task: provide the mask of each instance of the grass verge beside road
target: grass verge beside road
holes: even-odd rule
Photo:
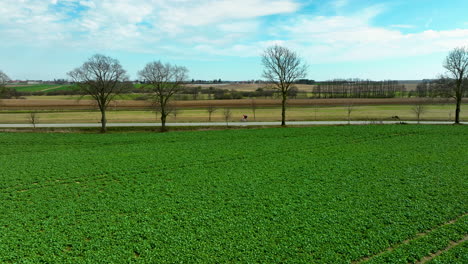
[[[402,120],[416,120],[416,116],[409,105],[375,105],[367,106],[353,106],[350,116],[350,120],[392,120],[392,117],[397,116]],[[316,107],[289,107],[287,111],[287,120],[292,121],[314,121],[337,120],[348,120],[348,108],[345,106],[318,106]],[[38,123],[87,123],[100,122],[100,112],[96,110],[73,110],[61,111],[37,110]],[[117,110],[111,105],[107,114],[108,122],[112,123],[131,122],[159,122],[159,115],[150,110]],[[255,110],[255,117],[251,108],[247,107],[230,108],[232,112],[231,122],[238,122],[244,114],[248,115],[248,121],[279,121],[281,117],[281,109],[278,107],[260,107]],[[208,113],[206,109],[202,108],[181,108],[176,111],[176,115],[172,114],[168,115],[168,122],[208,122]],[[426,110],[421,116],[421,120],[451,121],[454,117],[454,110],[452,105],[427,105]],[[29,123],[30,114],[30,110],[5,110],[0,112],[0,123]],[[222,113],[224,109],[220,107],[212,115],[211,120],[214,122],[220,122],[225,121]],[[461,111],[461,120],[468,120],[468,111]],[[461,109],[468,109],[468,104],[463,104]]]

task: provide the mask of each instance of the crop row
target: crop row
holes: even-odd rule
[[[468,172],[466,159],[468,147],[461,139],[467,136],[463,127],[376,126],[372,127],[331,127],[189,132],[163,134],[114,134],[108,135],[62,134],[1,134],[0,162],[7,165],[0,168],[0,197],[3,201],[0,211],[0,262],[38,262],[87,263],[98,258],[102,263],[153,262],[286,262],[339,263],[356,261],[397,245],[421,232],[435,228],[466,212],[466,179]],[[465,225],[459,233],[467,232]]]
[[[465,215],[453,223],[447,224],[430,231],[429,233],[425,234],[411,240],[407,243],[400,245],[395,248],[377,256],[363,263],[414,263],[431,254],[449,247],[451,241],[457,241],[461,239],[465,236],[468,229],[468,215]]]

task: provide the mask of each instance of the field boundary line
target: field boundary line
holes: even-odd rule
[[[424,257],[415,264],[421,264],[425,263],[446,252],[455,247],[468,240],[468,235],[466,235],[463,239],[456,241],[451,241],[448,247],[444,249],[438,251],[429,255],[429,256]]]
[[[350,121],[342,120],[330,120],[328,121],[286,121],[287,126],[291,127],[298,126],[329,126],[352,125],[371,125],[375,124],[380,125],[398,125],[402,123],[411,124],[418,124],[418,122],[413,120],[397,121],[383,120],[379,121],[369,120],[354,120]],[[93,123],[42,123],[36,124],[36,128],[90,128],[101,127],[101,123],[97,122]],[[227,123],[223,122],[171,122],[165,124],[169,127],[225,127]],[[229,122],[229,127],[245,127],[280,126],[281,121],[269,121],[237,122]],[[160,127],[162,123],[156,122],[125,123],[117,122],[115,123],[107,123],[107,127]],[[4,129],[21,128],[33,128],[33,125],[27,122],[22,123],[0,123],[0,128]],[[453,125],[453,121],[423,120],[419,122],[422,125]],[[461,121],[460,124],[468,125],[468,122]]]
[[[358,260],[352,262],[352,264],[364,263],[376,257],[378,257],[388,252],[391,252],[398,248],[411,242],[419,239],[442,227],[456,223],[459,220],[464,217],[468,215],[468,213],[464,213],[449,221],[441,224],[423,232],[418,233],[413,237],[405,240],[401,242],[395,244],[378,253],[371,256],[365,257]],[[468,237],[468,236],[465,236],[465,241]],[[423,262],[416,262],[419,263],[425,263]],[[460,241],[461,244],[464,241]],[[448,250],[447,247],[446,250]]]
[[[64,87],[67,85],[59,85],[55,87],[51,87],[41,90],[40,91],[40,92],[49,91],[47,90],[52,90]]]

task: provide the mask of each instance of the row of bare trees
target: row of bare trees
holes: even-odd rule
[[[67,73],[85,94],[90,95],[96,102],[101,113],[101,132],[106,132],[106,111],[111,101],[121,92],[130,89],[131,84],[126,72],[117,60],[97,53],[81,66]],[[290,95],[296,81],[305,78],[307,74],[307,66],[297,53],[287,48],[277,45],[266,48],[262,56],[262,62],[264,67],[263,76],[272,88],[276,90],[280,96],[282,102],[281,125],[285,127],[287,99]],[[169,64],[158,61],[154,61],[147,64],[138,74],[144,81],[144,87],[151,92],[151,99],[156,109],[161,115],[161,131],[166,131],[166,119],[171,110],[169,103],[174,94],[178,92],[187,78],[188,70],[184,67]],[[332,97],[391,97],[404,89],[395,82],[376,82],[353,80],[335,81],[319,85],[316,92],[319,96]],[[462,97],[466,96],[468,79],[468,48],[463,47],[452,50],[448,55],[443,66],[447,69],[448,74],[442,78],[447,96],[452,96],[456,100],[455,123],[459,124],[459,117]],[[6,89],[5,84],[9,79],[7,75],[0,71],[0,92]],[[353,109],[349,108],[348,117]],[[208,111],[211,119],[212,110]]]
[[[118,94],[128,87],[128,77],[125,71],[117,60],[97,53],[81,66],[70,72],[68,74],[78,85],[84,92],[92,97],[96,101],[101,113],[101,132],[106,132],[106,111],[109,104]],[[285,126],[286,112],[286,101],[290,90],[296,80],[306,78],[307,67],[296,53],[284,47],[276,45],[266,49],[262,57],[262,61],[265,67],[263,75],[281,95],[282,101],[282,125]],[[155,61],[147,64],[144,69],[138,72],[139,76],[144,80],[145,87],[149,88],[152,93],[152,100],[157,110],[161,115],[161,131],[166,131],[166,119],[170,111],[169,102],[173,95],[181,89],[183,83],[187,78],[188,70],[184,67],[177,66],[166,63],[165,65],[159,61]],[[225,110],[225,117],[229,111]]]
[[[392,98],[398,96],[402,96],[407,91],[404,85],[398,83],[398,81],[387,80],[383,81],[376,81],[355,79],[342,80],[338,79],[336,80],[322,82],[316,85],[313,89],[313,94],[315,98]]]
[[[107,109],[110,103],[117,95],[130,88],[131,85],[128,80],[128,76],[125,71],[117,60],[107,56],[96,54],[81,66],[68,73],[68,74],[80,88],[84,92],[89,95],[96,101],[101,114],[101,132],[105,133],[107,129],[106,125],[107,121],[106,114]],[[151,99],[156,109],[161,115],[161,131],[166,131],[166,120],[171,110],[169,103],[171,98],[181,87],[184,81],[188,78],[187,74],[188,70],[184,67],[168,64],[164,64],[159,61],[154,61],[147,64],[138,74],[144,81],[144,87],[148,89],[151,93]]]
[[[305,78],[307,67],[296,53],[286,48],[276,45],[265,50],[262,60],[265,69],[263,76],[279,90],[282,96],[282,126],[285,126],[285,119],[286,103],[288,96],[288,92],[291,88],[293,83],[300,78]],[[455,119],[455,124],[460,124],[460,112],[462,98],[468,94],[468,47],[458,47],[451,51],[446,57],[443,67],[447,70],[447,74],[442,76],[435,85],[440,96],[452,97],[456,100]],[[327,82],[316,86],[315,94],[326,97],[394,97],[398,92],[402,93],[405,88],[393,81],[381,82],[338,80],[340,81]],[[413,111],[417,114],[418,118],[423,111],[423,107],[416,107]],[[349,116],[353,108],[349,107],[348,116]]]
[[[461,108],[461,104],[462,98],[468,96],[468,47],[458,47],[451,51],[446,58],[444,62],[443,67],[447,70],[447,74],[441,75],[437,80],[425,80],[417,86],[416,91],[417,96],[422,97],[439,97],[452,98],[456,101],[455,118],[455,123],[459,124],[459,119]]]
[[[441,76],[440,78],[433,80],[424,80],[418,84],[415,91],[415,95],[418,97],[427,97],[431,98],[440,97],[453,97],[456,86],[455,80],[447,77],[448,76]],[[468,97],[468,82],[464,80],[462,90],[462,97]]]

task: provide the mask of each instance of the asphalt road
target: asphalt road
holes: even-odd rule
[[[36,127],[41,128],[61,128],[84,127],[100,127],[101,123],[62,123],[58,124],[36,124]],[[348,121],[287,121],[285,125],[296,126],[327,125],[344,125],[348,124]],[[171,127],[202,127],[223,126],[227,126],[226,122],[199,122],[195,123],[166,123],[166,126]],[[280,126],[282,122],[229,122],[228,126]],[[154,126],[156,127],[161,126],[161,123],[107,123],[107,127],[149,127]],[[351,121],[350,124],[355,125],[382,124],[397,124],[401,121]],[[32,128],[33,124],[0,124],[0,128]],[[448,125],[453,124],[453,122],[445,121],[421,121],[420,124],[441,124]],[[417,121],[404,121],[404,123],[411,124],[417,124]],[[460,122],[463,124],[468,124],[468,122]]]

